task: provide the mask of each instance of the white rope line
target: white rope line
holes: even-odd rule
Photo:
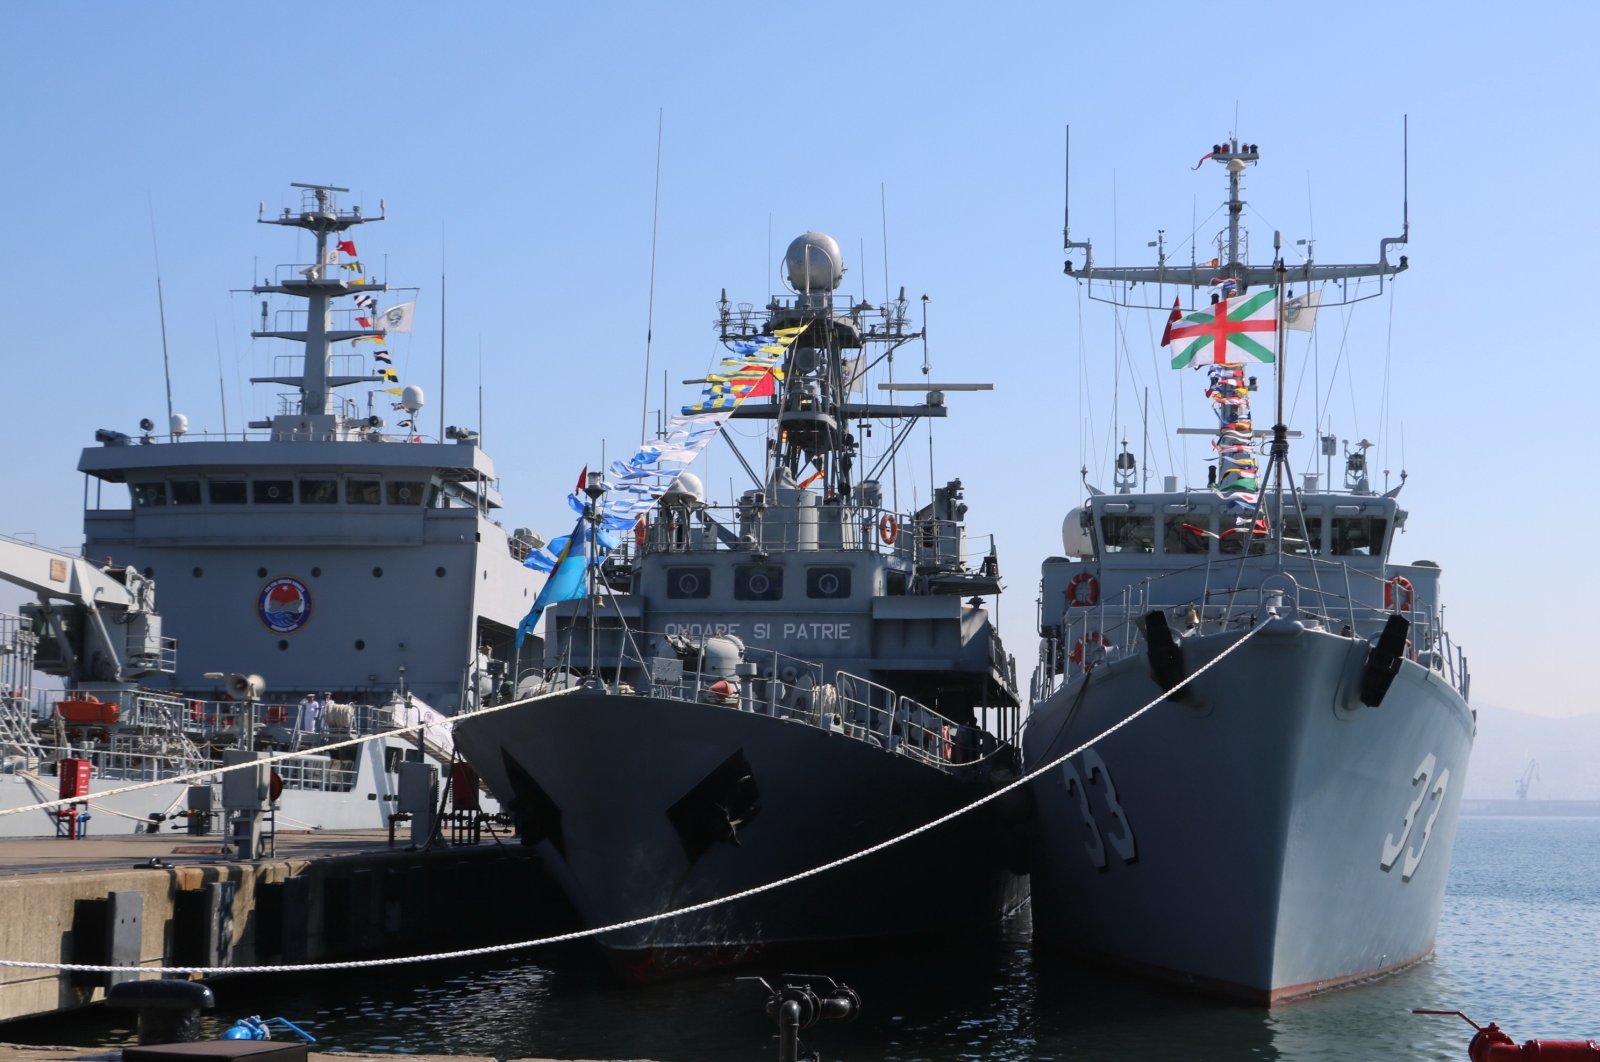
[[[131,970],[164,974],[192,974],[291,973],[370,968],[466,958],[528,949],[593,937],[658,921],[691,914],[772,891],[859,860],[931,830],[992,801],[1050,771],[1125,727],[1230,655],[1263,628],[1257,624],[1216,657],[1142,707],[1083,744],[965,806],[900,835],[822,865],[767,883],[719,898],[676,909],[595,928],[574,931],[529,941],[405,957],[336,962],[246,967],[197,967],[110,966],[35,962],[0,959],[0,967],[82,972],[127,972]]]
[[[475,719],[508,709],[521,707],[543,699],[575,692],[577,686],[544,692],[524,700],[483,708],[453,716],[440,716],[433,720],[411,724],[377,733],[290,752],[277,753],[230,766],[213,766],[186,773],[99,791],[87,797],[62,798],[0,810],[0,817],[62,807],[90,800],[99,800],[132,792],[196,781],[235,771],[248,769],[395,737],[439,726],[453,727],[460,721]]]

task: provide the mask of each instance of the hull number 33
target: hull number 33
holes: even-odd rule
[[[1080,775],[1070,759],[1062,765],[1063,780],[1069,796],[1075,797],[1084,832],[1083,846],[1090,861],[1099,871],[1108,869],[1108,845],[1125,864],[1137,863],[1137,848],[1132,829],[1120,804],[1116,789],[1105,763],[1095,750],[1087,749],[1081,755],[1085,775]],[[1097,803],[1102,803],[1104,816],[1111,824],[1111,829],[1102,831],[1091,804],[1090,789],[1099,790]]]
[[[1405,853],[1401,876],[1402,881],[1410,881],[1421,861],[1435,822],[1441,811],[1450,776],[1449,768],[1437,771],[1436,755],[1428,753],[1419,764],[1412,775],[1412,785],[1416,792],[1408,806],[1398,834],[1387,834],[1383,847],[1379,865],[1384,872],[1391,872],[1400,859],[1401,853]],[[1431,805],[1414,846],[1407,851],[1408,842],[1416,832],[1425,801]]]

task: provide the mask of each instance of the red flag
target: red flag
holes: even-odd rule
[[[1180,296],[1175,296],[1174,305],[1164,330],[1160,346],[1165,347],[1170,344],[1172,328],[1182,317],[1181,308],[1181,300]]]
[[[348,240],[337,243],[338,249],[352,258],[358,257],[357,251],[353,241]]]
[[[583,492],[587,484],[588,468],[589,467],[585,466],[578,479],[577,484],[575,488],[575,492]]]
[[[371,318],[365,317],[356,317],[356,322],[359,326],[365,329],[370,329],[372,326],[372,322]]]

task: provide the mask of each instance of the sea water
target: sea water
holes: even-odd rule
[[[1600,1039],[1600,819],[1462,818],[1434,957],[1386,980],[1267,1010],[1210,1002],[1175,989],[1034,954],[1026,910],[988,945],[908,950],[886,947],[816,962],[801,972],[826,974],[856,989],[864,1004],[856,1021],[819,1024],[803,1032],[802,1043],[828,1061],[1100,1059],[1464,1060],[1472,1029],[1458,1018],[1415,1016],[1413,1008],[1463,1010],[1482,1025],[1494,1020],[1515,1039]],[[218,1006],[204,1028],[211,1037],[240,1015],[285,1016],[320,1038],[316,1050],[700,1062],[777,1058],[775,1027],[765,1012],[766,989],[739,975],[759,975],[778,985],[783,969],[756,968],[636,988],[611,985],[581,947],[487,962],[215,982]],[[133,1042],[128,1016],[102,1010],[0,1028],[2,1039],[101,1046]]]

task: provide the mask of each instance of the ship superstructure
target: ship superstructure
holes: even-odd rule
[[[487,658],[509,663],[512,633],[543,581],[520,562],[538,540],[528,531],[509,532],[498,519],[502,506],[494,464],[471,429],[447,427],[441,440],[421,428],[422,389],[402,383],[380,352],[397,327],[410,328],[411,305],[378,305],[388,288],[354,257],[354,228],[383,218],[338,206],[339,187],[296,184],[304,202],[260,222],[312,234],[312,261],[281,264],[250,291],[263,299],[257,338],[287,341],[301,350],[276,358],[283,371],[251,382],[279,388],[276,411],[241,434],[193,434],[179,415],[167,437],[102,429],[79,461],[91,487],[85,519],[85,556],[132,568],[159,580],[166,630],[182,647],[170,688],[193,691],[206,687],[205,673],[222,670],[260,673],[276,693],[315,692],[368,701],[402,684],[418,698],[448,714],[474,702],[488,682]]]

